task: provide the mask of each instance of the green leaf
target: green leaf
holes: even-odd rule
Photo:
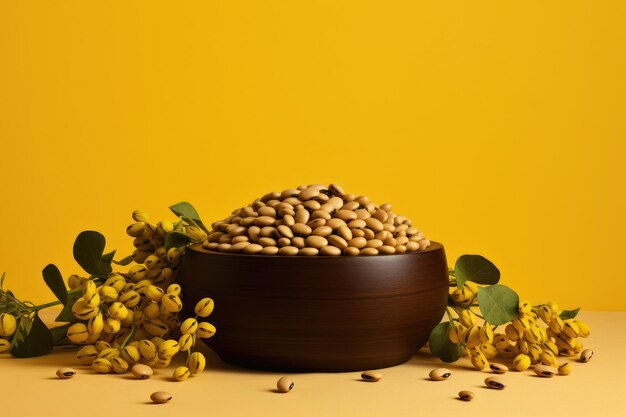
[[[74,303],[78,300],[78,298],[82,297],[82,291],[81,290],[77,291],[71,291],[67,293],[68,297],[67,301],[64,306],[61,312],[54,321],[59,322],[67,322],[74,323],[83,321],[75,317],[72,311],[72,307]]]
[[[53,344],[57,344],[58,343],[65,338],[67,334],[67,330],[71,325],[73,323],[68,323],[63,325],[54,327],[49,329],[52,335],[53,339]]]
[[[133,259],[132,255],[130,255],[117,261],[116,260],[112,260],[112,263],[123,266],[129,265],[132,261],[133,263]]]
[[[496,266],[490,261],[482,256],[478,255],[462,255],[457,259],[454,272],[458,286],[462,288],[466,281],[471,281],[479,284],[488,285],[498,284],[500,277],[500,272]]]
[[[482,315],[489,324],[496,325],[500,325],[510,321],[518,317],[519,297],[513,290],[506,286],[500,284],[496,284],[488,287],[479,287],[478,292],[477,299]]]
[[[577,308],[573,310],[563,310],[559,315],[560,318],[564,320],[569,319],[575,318],[578,314],[580,310],[580,308]]]
[[[429,338],[429,348],[432,354],[438,357],[443,361],[447,363],[454,362],[460,358],[462,353],[462,348],[460,343],[454,343],[450,340],[449,335],[451,322],[444,322],[438,324],[431,332]]]
[[[192,220],[194,222],[207,233],[209,232],[202,222],[198,213],[194,207],[190,203],[186,202],[180,202],[169,207],[172,212],[178,216],[181,217]]]
[[[100,263],[100,275],[107,277],[112,271],[111,263],[112,263],[116,250],[114,250],[110,252],[102,255]]]
[[[164,244],[164,248],[167,250],[174,247],[178,248],[183,247],[192,242],[192,238],[181,232],[174,231],[167,234],[165,238]]]
[[[14,357],[25,358],[34,357],[44,355],[52,351],[53,347],[53,337],[50,331],[39,317],[38,313],[35,313],[32,323],[26,316],[23,316],[17,333],[13,340],[10,352]]]
[[[104,236],[100,233],[95,231],[82,231],[77,237],[74,243],[73,252],[76,262],[87,272],[92,275],[101,276],[106,276],[110,271],[110,263],[109,266],[109,271],[106,272],[107,267],[103,269],[102,259],[106,241]]]
[[[59,270],[54,264],[49,264],[42,270],[42,274],[45,282],[50,289],[61,303],[66,304],[67,302],[67,290],[64,283],[63,278]]]

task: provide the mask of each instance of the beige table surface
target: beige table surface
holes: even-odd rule
[[[454,372],[449,381],[435,382],[427,379],[428,371],[442,364],[422,350],[406,364],[382,370],[385,379],[377,383],[361,382],[358,372],[327,374],[316,373],[290,375],[296,385],[292,393],[282,394],[275,392],[275,383],[282,374],[241,369],[224,364],[207,347],[200,348],[207,356],[207,371],[182,383],[168,380],[174,368],[159,369],[150,380],[136,380],[128,375],[100,375],[76,364],[74,351],[58,350],[47,356],[28,359],[16,359],[0,353],[0,416],[57,416],[82,415],[91,417],[106,416],[189,416],[194,415],[225,416],[410,416],[459,414],[487,416],[626,416],[626,313],[583,312],[580,317],[591,325],[592,333],[588,339],[583,339],[584,345],[596,351],[592,361],[586,364],[576,362],[571,375],[546,379],[537,377],[529,371],[523,373],[511,372],[503,375],[509,386],[502,392],[483,387],[483,380],[493,373],[474,371],[465,357],[455,364],[445,365]],[[174,398],[169,404],[155,405],[150,403],[149,394],[160,390],[169,391]],[[72,366],[80,372],[72,380],[62,380],[55,378],[55,370],[62,366]],[[459,390],[474,390],[477,399],[469,403],[455,399]]]

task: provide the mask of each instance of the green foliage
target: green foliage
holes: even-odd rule
[[[500,325],[508,322],[514,319],[518,316],[519,297],[513,290],[506,286],[498,284],[482,288],[479,286],[477,298],[481,313],[487,322],[493,325]]]
[[[441,322],[431,332],[429,338],[429,348],[431,353],[438,357],[443,361],[449,363],[454,362],[460,358],[462,353],[462,348],[460,343],[454,343],[450,341],[449,334],[451,323],[449,322]]]
[[[496,266],[490,261],[482,256],[478,255],[462,255],[457,260],[455,266],[454,273],[458,287],[462,288],[466,281],[471,281],[479,284],[488,285],[498,284],[500,277],[500,272]]]

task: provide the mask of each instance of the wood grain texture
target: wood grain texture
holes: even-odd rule
[[[431,247],[424,251],[396,255],[321,257],[301,257],[230,254],[205,250],[195,244],[185,255],[180,281],[183,288],[184,315],[193,315],[194,304],[205,296],[215,300],[215,309],[209,319],[217,328],[216,336],[205,341],[225,362],[248,368],[293,372],[335,372],[385,368],[407,362],[414,352],[426,343],[430,330],[440,321],[445,309],[448,293],[448,269],[443,245],[433,242]]]

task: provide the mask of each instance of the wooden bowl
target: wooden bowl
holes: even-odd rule
[[[184,316],[193,316],[195,303],[206,296],[215,300],[215,309],[207,320],[217,327],[216,335],[204,342],[225,362],[247,368],[289,372],[338,372],[385,368],[404,363],[427,342],[429,332],[442,318],[448,298],[448,270],[444,247],[433,241],[431,246],[423,251],[402,254],[369,256],[276,256],[221,253],[204,249],[199,245],[194,245],[185,254],[180,281],[183,291]]]

